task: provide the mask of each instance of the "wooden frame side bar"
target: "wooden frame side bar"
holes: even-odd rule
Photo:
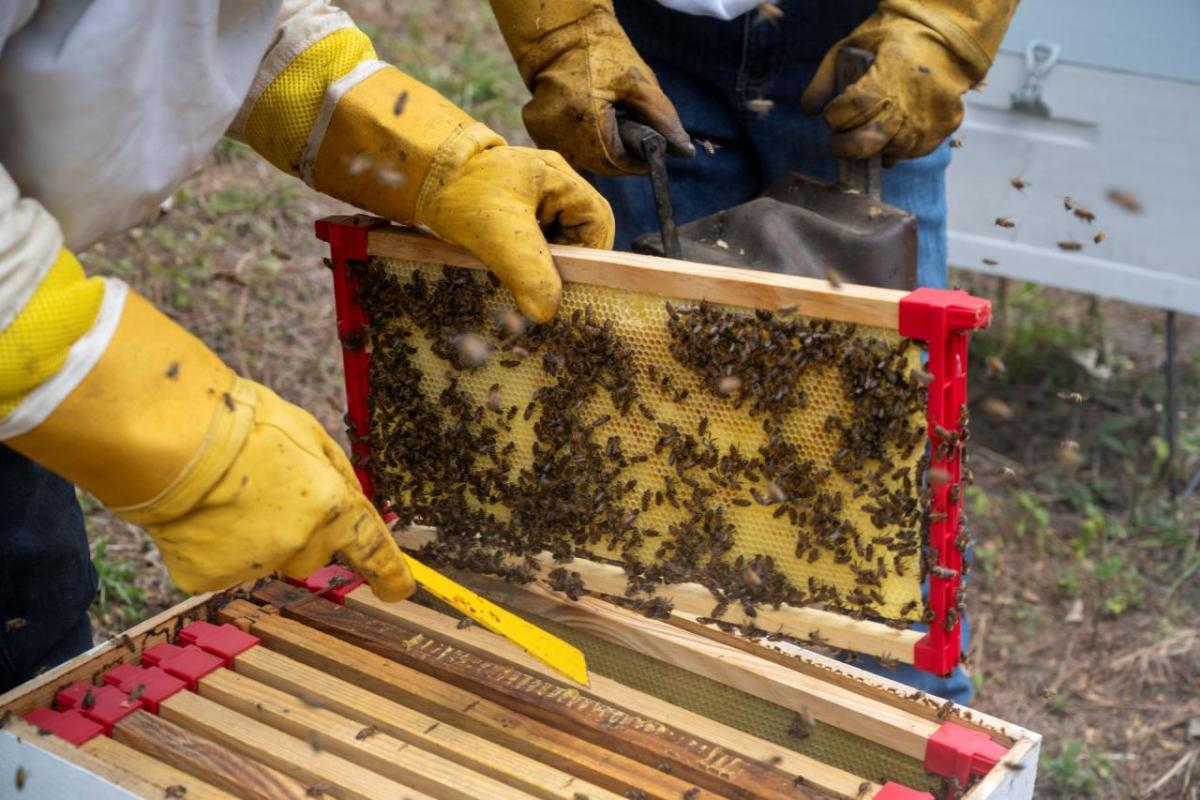
[[[551,251],[563,281],[616,288],[671,298],[771,309],[796,305],[801,315],[895,330],[899,327],[899,301],[907,292],[848,284],[835,288],[823,280],[690,262],[623,252],[606,251],[552,244]],[[395,226],[372,228],[367,235],[369,255],[479,269],[487,269],[478,259],[459,247]]]

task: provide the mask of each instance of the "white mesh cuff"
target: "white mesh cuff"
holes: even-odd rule
[[[285,0],[279,12],[271,45],[265,54],[241,108],[228,130],[229,135],[242,141],[247,120],[263,92],[288,65],[307,49],[336,30],[356,27],[348,14],[322,0]]]
[[[20,197],[17,185],[0,165],[0,332],[6,329],[28,302],[55,261],[63,243],[62,232],[56,220],[36,200]]]
[[[128,293],[127,285],[118,279],[104,278],[105,290],[99,311],[92,327],[73,344],[61,369],[30,392],[8,416],[0,420],[0,441],[26,433],[40,425],[80,383],[90,372],[108,347],[120,320]]]

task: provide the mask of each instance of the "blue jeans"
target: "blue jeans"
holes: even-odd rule
[[[97,589],[97,575],[91,563],[83,518],[72,484],[0,444],[0,693],[86,650],[93,643],[87,611]]]
[[[677,222],[684,223],[753,199],[784,174],[794,170],[832,182],[836,167],[826,148],[830,129],[821,117],[808,117],[799,109],[799,100],[825,52],[874,10],[875,0],[782,0],[783,17],[771,22],[752,12],[730,22],[672,11],[651,0],[616,0],[615,5],[620,22],[676,107],[684,125],[699,147],[692,160],[671,159],[668,167]],[[926,157],[899,162],[883,173],[883,200],[918,216],[918,285],[945,288],[947,255],[945,172],[951,156],[948,142]],[[617,224],[616,248],[627,250],[635,236],[658,227],[649,180],[623,177],[591,176],[593,183],[612,204]],[[747,108],[748,100],[767,97],[775,103],[765,116]],[[706,140],[716,147],[712,155],[700,144]]]
[[[615,0],[619,20],[676,107],[686,128],[699,145],[706,140],[716,147],[712,155],[700,145],[693,160],[669,160],[672,201],[681,224],[753,199],[789,170],[833,181],[836,167],[826,148],[830,130],[822,118],[807,117],[799,109],[799,99],[827,50],[875,10],[876,0],[782,0],[783,17],[771,22],[751,13],[729,22],[672,11],[651,0]],[[946,142],[928,156],[898,163],[883,173],[883,199],[918,216],[918,284],[943,289],[947,282],[945,172],[950,160],[950,146]],[[643,178],[590,176],[595,186],[611,202],[617,223],[616,248],[628,250],[635,236],[658,227],[649,181]],[[903,665],[889,671],[871,657],[858,661],[860,667],[938,696],[964,703],[972,696],[971,682],[960,666],[946,679]],[[747,108],[748,100],[767,97],[775,103],[765,116]],[[964,618],[962,628],[964,651],[968,641],[968,627]]]

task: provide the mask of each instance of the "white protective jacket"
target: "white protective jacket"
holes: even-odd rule
[[[129,0],[8,0],[0,3],[0,357],[26,345],[3,335],[54,265],[59,249],[78,250],[146,219],[201,164],[223,133],[239,136],[250,110],[266,86],[302,51],[337,29],[354,27],[348,15],[320,0],[197,0],[134,3]],[[0,407],[0,441],[35,428],[86,375],[108,344],[128,294],[119,279],[103,278],[103,297],[90,329],[74,342],[61,369],[23,397],[15,407]]]

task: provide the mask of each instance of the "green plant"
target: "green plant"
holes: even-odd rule
[[[1110,761],[1107,757],[1088,748],[1080,739],[1064,739],[1054,756],[1044,755],[1041,760],[1042,775],[1048,789],[1063,797],[1073,798],[1094,796],[1101,788],[1111,782],[1112,774]]]
[[[145,598],[144,590],[135,584],[136,570],[133,560],[109,556],[107,552],[108,539],[103,536],[94,541],[92,560],[99,578],[98,595],[94,603],[103,609],[107,607],[111,601],[123,607],[130,617],[140,616]]]

